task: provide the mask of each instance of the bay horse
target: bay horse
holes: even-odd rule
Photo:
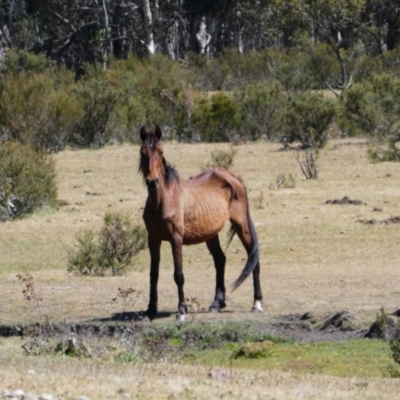
[[[241,180],[228,170],[221,168],[211,169],[187,180],[181,179],[177,171],[164,159],[161,140],[162,132],[158,125],[154,131],[147,131],[143,126],[139,132],[142,143],[140,150],[139,170],[142,174],[148,191],[148,195],[143,215],[148,235],[148,244],[150,255],[150,298],[148,308],[145,314],[150,320],[156,316],[158,296],[157,289],[159,270],[161,242],[166,241],[171,244],[174,264],[174,280],[177,286],[179,300],[177,317],[185,318],[187,311],[184,293],[184,278],[182,262],[182,245],[192,245],[205,242],[213,258],[216,272],[216,286],[214,300],[209,308],[209,312],[218,312],[226,306],[224,277],[226,257],[221,247],[218,235],[228,219],[231,224],[229,243],[236,233],[247,252],[248,257],[244,269],[233,285],[234,290],[252,273],[253,274],[254,296],[253,312],[262,312],[262,295],[260,283],[259,247],[255,228],[249,213],[249,203],[246,189]]]

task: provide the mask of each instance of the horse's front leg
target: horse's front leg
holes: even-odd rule
[[[151,320],[156,316],[157,312],[157,308],[158,296],[157,287],[159,275],[160,251],[161,245],[161,241],[157,240],[152,240],[148,237],[148,243],[150,254],[151,259],[150,272],[150,298],[148,308],[145,314]]]
[[[182,260],[182,238],[176,236],[171,242],[172,251],[173,255],[174,263],[174,280],[177,286],[179,299],[178,306],[178,311],[179,315],[187,315],[187,306],[185,301],[184,292],[184,278]]]

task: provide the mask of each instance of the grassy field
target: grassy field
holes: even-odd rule
[[[390,313],[400,307],[400,273],[398,269],[398,224],[361,224],[357,220],[384,220],[400,214],[400,164],[390,163],[372,164],[368,162],[366,141],[342,139],[330,142],[328,147],[320,152],[318,162],[319,180],[305,180],[292,151],[281,151],[281,145],[258,142],[238,146],[232,170],[240,175],[248,187],[252,214],[259,236],[265,313],[260,317],[248,314],[252,304],[252,283],[249,278],[236,292],[227,292],[227,311],[215,316],[200,312],[195,315],[197,321],[237,321],[257,319],[271,320],[282,315],[309,313],[323,315],[349,309],[361,326],[368,326],[382,306]],[[28,270],[33,276],[43,315],[53,322],[82,321],[105,318],[122,311],[122,304],[114,300],[119,288],[137,290],[124,311],[140,311],[146,309],[148,298],[148,253],[144,250],[134,261],[134,268],[122,277],[102,278],[78,277],[67,274],[67,251],[76,244],[76,234],[84,229],[98,229],[107,210],[127,213],[134,221],[139,223],[147,192],[137,172],[139,146],[123,145],[92,151],[65,151],[54,156],[57,162],[59,198],[65,205],[58,210],[43,211],[25,219],[0,224],[0,288],[2,293],[0,324],[19,324],[38,320],[37,311],[22,297],[23,286],[15,275]],[[224,394],[226,398],[238,398],[245,392],[248,398],[367,398],[395,398],[399,388],[399,381],[380,378],[367,379],[354,368],[343,363],[339,374],[324,368],[293,367],[301,354],[286,352],[285,369],[274,363],[259,365],[260,361],[234,366],[234,377],[222,382],[207,379],[209,366],[183,366],[179,364],[123,365],[111,362],[24,356],[16,339],[0,339],[1,364],[10,366],[0,372],[0,388],[8,386],[15,388],[23,382],[32,382],[32,390],[54,390],[68,398],[93,386],[93,398],[114,398],[116,391],[142,394],[141,398],[151,398],[150,387],[158,386],[158,398],[213,398]],[[213,265],[205,245],[184,248],[185,295],[196,299],[199,311],[209,309],[215,285]],[[181,176],[187,178],[200,172],[215,148],[229,150],[228,144],[184,144],[168,142],[164,144],[164,153],[168,161],[175,165]],[[177,304],[176,288],[173,280],[172,258],[169,246],[163,245],[159,290],[159,309],[164,315],[153,323],[161,324],[174,320]],[[227,283],[233,282],[243,267],[246,252],[235,238],[227,252]],[[371,346],[371,353],[383,354],[382,361],[369,376],[382,376],[382,369],[390,360],[390,354],[379,345]],[[275,188],[278,174],[292,175],[297,183],[293,189]],[[345,196],[362,201],[362,205],[326,204],[327,200],[341,199]],[[315,358],[323,349],[316,346],[311,352]],[[227,366],[226,356],[222,352],[220,365]],[[335,362],[335,357],[328,354],[324,360]],[[362,360],[364,349],[353,356]],[[68,392],[67,382],[72,382],[74,390]],[[26,372],[31,369],[37,372],[32,375]],[[315,375],[302,375],[301,370]],[[347,377],[324,376],[320,373]],[[348,347],[343,355],[352,353]],[[332,352],[342,354],[337,347]],[[92,376],[89,381],[81,375]]]

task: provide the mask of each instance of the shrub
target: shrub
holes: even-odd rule
[[[114,276],[123,274],[130,264],[133,257],[141,250],[146,247],[147,241],[147,231],[141,226],[132,224],[128,218],[124,217],[117,213],[107,213],[104,218],[104,224],[97,236],[94,232],[87,230],[78,235],[77,240],[78,247],[77,251],[70,250],[68,256],[68,271],[78,274],[83,275],[103,276],[110,275]]]
[[[273,62],[275,72],[273,76],[278,80],[288,93],[300,91],[306,91],[312,89],[316,89],[320,87],[320,80],[312,61],[311,57],[306,53],[292,48],[289,52],[281,54],[274,53],[274,64]]]
[[[4,63],[1,67],[1,71],[5,74],[11,74],[16,76],[22,71],[29,74],[32,73],[42,73],[44,70],[49,69],[50,64],[46,58],[45,54],[36,54],[22,49],[17,51],[10,49],[7,53],[7,55],[4,60]]]
[[[309,149],[303,152],[297,152],[295,156],[298,162],[302,172],[306,179],[317,179],[318,177],[317,161],[318,155],[314,149]]]
[[[16,76],[8,75],[3,85],[3,89],[0,98],[0,136],[17,141],[48,152],[56,152],[63,149],[74,125],[76,119],[80,116],[81,110],[80,105],[71,90],[60,88],[56,89],[54,80],[43,74],[35,74],[29,75],[22,73]]]
[[[234,156],[236,155],[236,150],[231,147],[229,151],[220,150],[216,150],[211,153],[211,161],[207,163],[204,169],[208,169],[212,168],[219,167],[227,169],[231,166],[233,165]]]
[[[20,144],[10,141],[0,144],[0,220],[12,219],[19,216],[47,206],[52,207],[56,206],[57,202],[57,194],[55,165],[53,160],[47,155],[40,151],[36,151],[27,145]]]
[[[197,130],[202,141],[211,142],[224,142],[229,141],[232,131],[236,130],[240,124],[239,109],[237,102],[228,95],[224,93],[216,93],[209,100],[207,97],[203,97],[197,100],[194,107],[193,117],[192,121],[193,125],[193,130]]]
[[[240,107],[241,124],[240,131],[251,139],[257,139],[264,135],[270,140],[278,137],[280,126],[279,115],[282,111],[287,99],[282,86],[276,81],[271,82],[259,83],[245,86],[241,91],[235,93],[235,97]]]
[[[293,96],[289,101],[283,115],[284,140],[287,142],[299,141],[304,149],[311,148],[320,148],[324,146],[328,139],[327,131],[335,115],[335,104],[333,100],[324,98],[322,94],[310,93],[301,93]]]
[[[341,128],[349,133],[358,132],[369,134],[372,138],[380,140],[387,139],[394,134],[393,127],[397,122],[400,111],[400,105],[398,101],[400,94],[400,79],[388,74],[373,75],[368,81],[361,84],[355,84],[345,92],[343,99],[341,110]]]
[[[296,186],[296,181],[292,174],[284,175],[286,174],[281,173],[277,176],[275,184],[271,184],[270,188],[274,188],[278,189],[283,188],[295,188]]]
[[[366,134],[373,135],[374,131],[375,131],[379,114],[373,104],[373,94],[371,85],[367,84],[359,84],[355,83],[347,90],[343,94],[342,100],[339,104],[338,120],[339,126],[343,132],[351,136],[362,134]]]
[[[133,61],[130,59],[116,63],[116,69],[112,70],[108,70],[98,78],[105,81],[101,84],[106,88],[111,88],[112,91],[117,94],[116,99],[115,106],[109,116],[106,129],[108,136],[108,140],[115,140],[122,142],[127,140],[132,141],[138,140],[138,135],[135,135],[143,125],[167,125],[169,108],[171,108],[160,95],[164,88],[160,86],[159,91],[155,96],[152,90],[146,90],[145,85],[147,80],[152,81],[153,77],[149,77],[147,72],[144,67],[140,66],[139,60],[134,62],[134,72],[128,68]]]
[[[69,138],[69,142],[74,145],[80,147],[85,147],[98,148],[103,146],[109,141],[111,134],[111,130],[109,125],[112,114],[116,106],[117,100],[117,90],[110,87],[104,79],[96,77],[82,80],[76,87],[75,93],[82,103],[82,115],[75,125],[73,133]]]
[[[168,92],[175,99],[180,98],[180,90],[191,83],[190,71],[181,63],[177,63],[158,54],[145,60],[134,57],[130,57],[126,60],[116,61],[113,65],[114,70],[107,71],[108,80],[110,80],[110,75],[114,75],[112,86],[117,87],[121,89],[115,111],[118,119],[121,124],[119,129],[123,128],[124,123],[127,128],[126,136],[131,140],[135,138],[127,132],[138,131],[141,126],[146,125],[157,125],[173,126],[175,114],[177,106],[162,94]],[[116,116],[112,114],[112,119]]]
[[[396,145],[400,140],[400,123],[396,123],[390,127],[390,134],[386,140],[386,145],[380,147],[380,143],[378,140],[378,144],[373,144],[369,147],[368,152],[368,156],[371,162],[382,162],[387,161],[400,162],[400,149]]]
[[[195,139],[199,139],[193,136],[192,122],[192,116],[195,102],[195,98],[199,95],[195,92],[190,84],[186,85],[182,85],[182,89],[175,97],[172,92],[168,90],[162,90],[162,96],[168,100],[170,104],[174,109],[174,120],[178,136],[182,139],[191,141]]]

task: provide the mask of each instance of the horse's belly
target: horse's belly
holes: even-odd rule
[[[189,216],[185,216],[184,235],[183,240],[184,244],[196,244],[201,243],[207,241],[217,235],[223,228],[229,216],[227,209],[226,212],[220,213],[217,215],[212,213],[204,214],[199,219],[199,216],[195,216],[192,218]]]

